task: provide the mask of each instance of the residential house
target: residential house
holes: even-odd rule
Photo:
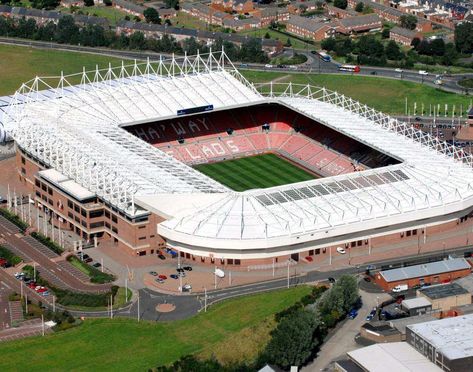
[[[415,37],[416,38],[422,39],[422,35],[419,33],[415,31],[400,27],[396,26],[390,30],[390,34],[389,38],[392,40],[396,41],[396,42],[406,46],[410,46]]]
[[[293,34],[298,36],[316,41],[320,41],[326,38],[331,37],[335,35],[335,29],[331,23],[325,23],[308,18],[295,15],[291,15],[289,19],[286,23],[286,31]]]
[[[341,19],[336,21],[336,28],[337,32],[348,35],[349,34],[366,32],[371,30],[378,29],[382,29],[382,21],[380,17],[376,14],[368,14],[364,15],[346,18]]]

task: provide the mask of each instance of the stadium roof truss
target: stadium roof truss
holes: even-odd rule
[[[367,229],[410,222],[460,211],[473,206],[473,157],[462,150],[341,94],[309,85],[281,84],[252,85],[238,72],[223,52],[191,57],[161,59],[156,62],[136,63],[54,78],[36,78],[25,84],[11,97],[4,98],[0,122],[21,148],[50,167],[54,168],[131,217],[146,212],[135,203],[136,198],[154,195],[182,196],[187,194],[190,200],[198,193],[218,193],[222,195],[204,208],[169,219],[159,225],[158,231],[174,244],[233,249],[259,249],[310,241]],[[175,117],[178,111],[210,105],[216,110],[260,104],[266,102],[277,102],[396,159],[402,163],[391,166],[265,189],[236,193],[123,130],[120,126],[154,121]]]

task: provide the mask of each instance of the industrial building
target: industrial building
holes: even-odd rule
[[[406,329],[406,341],[418,351],[427,358],[445,371],[454,372],[469,372],[473,371],[473,315],[465,315],[412,325],[408,325]]]

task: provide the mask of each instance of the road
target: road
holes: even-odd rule
[[[116,50],[105,48],[99,48],[60,44],[49,42],[12,38],[0,37],[0,44],[5,44],[23,46],[45,49],[63,50],[88,53],[111,56],[120,58],[144,60],[148,58],[151,60],[158,60],[160,56],[167,57],[172,57],[168,54],[162,53],[122,50]],[[435,74],[424,75],[420,75],[418,71],[406,70],[400,73],[391,68],[386,68],[366,66],[362,66],[361,71],[358,75],[365,76],[374,76],[402,80],[406,80],[431,86],[440,89],[456,93],[465,93],[465,89],[458,85],[458,81],[464,78],[473,77],[473,73],[469,74],[456,74],[443,77],[443,86],[434,85]],[[266,68],[261,64],[240,64],[236,63],[236,67],[240,69],[261,70],[268,71],[280,71],[305,74],[308,72],[314,73],[335,74],[351,74],[338,71],[338,63],[322,61],[315,55],[306,50],[295,50],[295,52],[304,54],[309,58],[305,64],[298,66],[296,70],[289,68],[280,68],[274,67],[270,69]]]

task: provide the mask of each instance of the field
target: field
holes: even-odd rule
[[[471,102],[471,98],[453,93],[445,92],[435,88],[412,82],[375,77],[344,75],[312,74],[292,74],[279,72],[243,70],[242,74],[249,80],[255,83],[263,83],[277,79],[277,83],[288,83],[309,84],[322,87],[342,93],[378,110],[391,114],[405,114],[406,97],[412,113],[415,102],[419,109],[423,103],[426,108],[430,106],[439,104],[443,107],[446,103],[451,107],[454,103],[459,111],[461,104],[466,112]],[[273,90],[277,90],[279,86],[275,85]]]
[[[194,168],[221,183],[236,191],[243,191],[256,188],[265,188],[310,180],[317,177],[273,154],[266,154],[214,163],[198,165]]]
[[[340,92],[374,108],[392,114],[404,114],[406,97],[412,113],[415,102],[419,108],[423,103],[427,107],[432,104],[451,105],[455,104],[458,109],[462,104],[465,111],[469,106],[471,98],[451,93],[444,92],[434,88],[411,82],[387,79],[376,77],[367,77],[344,75],[304,74],[268,71],[254,71],[242,70],[243,75],[255,83],[262,83],[277,79],[278,83],[287,83],[291,81],[295,83],[322,86]],[[78,53],[62,51],[52,51],[30,48],[2,45],[0,44],[0,86],[0,96],[11,94],[20,87],[21,83],[29,80],[37,76],[59,76],[62,69],[67,74],[81,71],[83,65],[88,69],[94,69],[96,64],[100,67],[106,67],[110,61],[113,65],[120,65],[121,59],[84,53]]]
[[[281,33],[275,30],[270,29],[269,27],[264,27],[266,28],[261,28],[249,30],[238,32],[240,34],[261,38],[265,37],[266,33],[268,33],[271,39],[280,40],[285,45],[288,39],[289,39],[291,43],[292,48],[299,49],[306,49],[311,50],[317,47],[312,44],[307,43],[292,36]]]
[[[125,12],[110,6],[111,7],[105,6],[99,6],[95,5],[97,6],[85,7],[81,8],[81,10],[84,14],[92,16],[96,16],[108,19],[111,25],[115,25],[118,21],[124,19],[126,15],[130,15]],[[61,8],[60,11],[63,12],[70,12],[70,8]]]
[[[49,371],[55,370],[62,371],[80,370],[85,371],[145,371],[158,365],[171,363],[184,355],[194,353],[205,356],[213,354],[218,358],[229,360],[233,357],[248,360],[252,359],[268,340],[270,330],[274,327],[273,314],[288,307],[310,292],[310,287],[303,286],[287,290],[283,290],[226,301],[211,307],[207,313],[202,313],[187,320],[168,323],[159,323],[120,319],[88,319],[79,327],[56,334],[4,343],[1,347],[0,371],[24,370]]]

